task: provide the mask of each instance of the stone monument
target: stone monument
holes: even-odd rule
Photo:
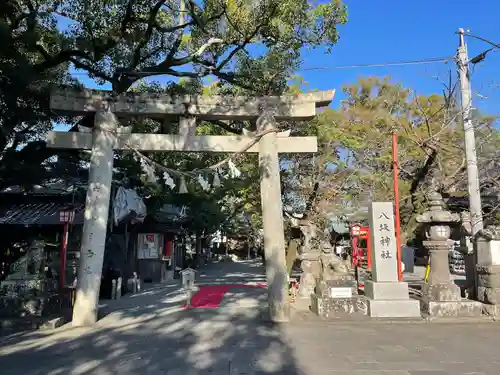
[[[477,271],[478,281],[477,296],[479,301],[483,302],[483,310],[485,314],[495,317],[500,315],[500,226],[488,226],[486,229],[482,230],[476,235],[477,257]]]
[[[333,247],[330,243],[327,236],[316,231],[315,235],[311,240],[312,244],[317,251],[315,252],[316,258],[316,267],[314,292],[310,296],[311,311],[324,318],[332,318],[342,314],[349,314],[361,312],[364,316],[366,313],[366,305],[363,298],[358,295],[358,289],[353,270],[349,268],[348,263],[335,254]],[[308,292],[310,289],[310,285],[308,285]]]
[[[369,317],[394,318],[404,317],[413,318],[420,317],[420,311],[418,301],[409,298],[408,284],[398,280],[397,251],[395,233],[394,211],[393,202],[372,202],[369,210],[372,269],[372,280],[366,280],[364,292],[367,299],[368,313]]]
[[[0,283],[0,316],[8,317],[39,316],[45,315],[50,311],[52,307],[57,307],[58,303],[51,304],[51,298],[57,295],[57,280],[47,278],[45,272],[47,266],[45,258],[44,241],[33,241],[27,251],[27,253],[11,265],[9,274],[6,279]]]
[[[460,215],[450,212],[444,209],[445,204],[440,193],[434,190],[428,194],[429,209],[422,214],[418,215],[416,219],[418,223],[427,224],[426,233],[427,240],[422,243],[428,249],[430,256],[430,272],[427,283],[423,285],[422,292],[421,309],[423,314],[431,318],[436,317],[465,316],[479,316],[482,312],[482,307],[480,302],[462,299],[460,289],[451,278],[449,267],[448,255],[454,241],[450,240],[451,230],[450,225],[460,223]]]

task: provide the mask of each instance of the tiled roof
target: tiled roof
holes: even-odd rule
[[[68,207],[68,205],[64,203],[29,203],[25,204],[17,204],[9,206],[5,208],[0,208],[0,224],[19,225],[61,225],[59,220],[60,216],[60,211]],[[84,207],[83,205],[75,205],[75,216],[73,224],[82,224]]]

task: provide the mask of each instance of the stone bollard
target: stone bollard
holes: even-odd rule
[[[135,282],[136,293],[141,291],[141,281],[136,272],[133,273]]]
[[[195,275],[196,271],[195,270],[190,268],[185,269],[181,271],[182,282],[182,286],[184,290],[186,293],[186,308],[189,309],[191,305],[191,298],[196,289],[194,283],[195,285]]]
[[[111,282],[112,286],[111,284],[111,298],[112,300],[116,299],[116,287],[117,283],[116,279],[113,279]]]
[[[134,278],[133,279],[132,277],[127,280],[127,287],[129,291],[131,294],[135,294],[136,292],[136,286]]]
[[[495,317],[500,316],[500,227],[490,226],[485,229],[480,231],[475,237],[477,249],[477,271],[478,281],[477,294],[478,300],[484,303],[483,308],[485,314]]]
[[[116,284],[115,299],[120,299],[122,295],[122,278],[120,277],[117,278]]]
[[[140,291],[140,281],[138,277],[136,272],[133,272],[133,276],[127,280],[127,282],[128,290],[133,294],[135,294]]]

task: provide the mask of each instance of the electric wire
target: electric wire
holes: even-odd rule
[[[453,60],[454,56],[446,57],[427,58],[415,60],[408,60],[388,62],[378,63],[357,64],[347,65],[337,65],[314,67],[300,67],[294,70],[298,72],[305,71],[320,71],[340,69],[370,68],[379,67],[400,66],[429,64],[441,62],[447,63]],[[158,75],[169,75],[168,71],[164,72],[159,71],[152,74],[148,72],[140,73],[142,72],[133,72],[133,75],[145,75],[149,76]],[[71,73],[73,76],[84,75],[89,75],[84,72],[80,72],[76,71]],[[250,71],[259,71],[263,70],[262,67],[257,67],[254,69],[250,69]]]

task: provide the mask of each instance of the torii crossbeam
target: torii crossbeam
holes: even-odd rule
[[[47,147],[66,149],[92,149],[89,173],[89,187],[87,192],[76,300],[73,316],[73,326],[91,325],[96,322],[98,301],[103,261],[110,197],[114,150],[129,150],[167,152],[221,152],[228,153],[239,152],[256,138],[245,136],[195,136],[196,120],[212,120],[257,119],[257,129],[259,133],[266,132],[259,141],[245,152],[259,153],[259,159],[266,270],[268,285],[270,318],[274,321],[286,321],[289,314],[283,221],[280,180],[279,153],[313,153],[317,151],[317,137],[290,137],[286,134],[276,132],[276,121],[297,119],[302,120],[314,118],[317,107],[327,106],[333,98],[335,90],[290,96],[274,96],[254,98],[242,97],[218,97],[184,96],[172,97],[159,94],[127,94],[115,96],[106,91],[92,90],[75,91],[71,90],[60,90],[51,95],[51,109],[64,113],[76,115],[95,112],[95,124],[92,133],[78,132],[49,132],[47,140]],[[180,118],[179,135],[129,134],[118,125],[116,114],[123,116],[174,117]]]

